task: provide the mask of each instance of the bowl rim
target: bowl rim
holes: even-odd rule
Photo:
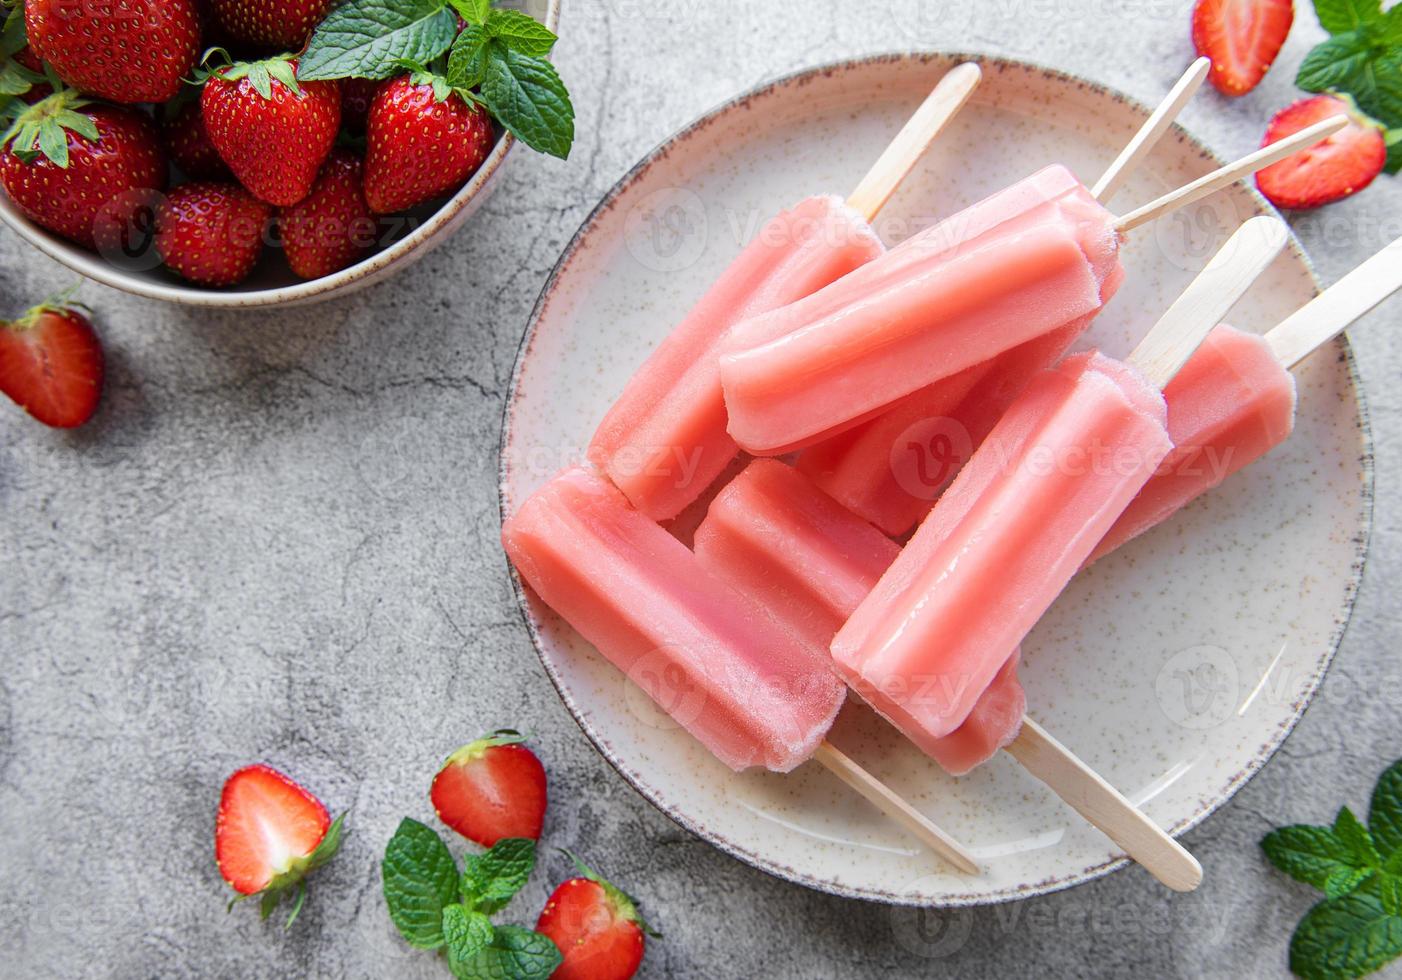
[[[766,79],[706,111],[666,137],[621,176],[586,217],[561,254],[541,290],[519,342],[504,403],[498,450],[498,506],[500,522],[507,520],[507,450],[512,429],[512,414],[523,368],[537,326],[564,271],[617,199],[677,144],[724,115],[782,87],[803,84],[817,77],[887,63],[921,65],[977,61],[982,68],[1036,73],[1088,89],[1122,103],[1147,118],[1153,107],[1109,85],[1026,59],[966,51],[907,50],[840,59]],[[1104,877],[1133,863],[1128,856],[1115,857],[1072,873],[994,893],[946,896],[934,900],[830,882],[784,865],[714,832],[664,799],[660,791],[627,767],[600,735],[584,723],[581,710],[544,653],[542,638],[532,618],[526,587],[509,560],[506,565],[517,609],[545,672],[570,715],[603,758],[636,792],[671,820],[718,849],[771,876],[824,893],[896,906],[957,909],[996,905],[1063,891]],[[1287,722],[1277,727],[1245,766],[1228,780],[1216,797],[1167,830],[1177,839],[1221,808],[1270,761],[1304,716],[1335,658],[1351,622],[1371,541],[1374,498],[1374,448],[1370,417],[1354,352],[1345,332],[1336,338],[1356,404],[1362,477],[1355,551],[1333,632]],[[1227,163],[1176,121],[1168,132],[1217,167]],[[1291,228],[1287,247],[1308,273],[1316,296],[1320,290],[1318,272]],[[1259,214],[1279,214],[1253,185],[1245,187]]]
[[[136,296],[189,306],[224,309],[247,309],[303,303],[371,284],[408,256],[421,256],[455,229],[454,222],[498,174],[517,139],[505,131],[488,156],[471,178],[417,227],[389,247],[331,275],[285,286],[245,291],[212,289],[185,284],[148,281],[136,274],[125,272],[98,255],[67,241],[29,220],[6,194],[0,192],[0,220],[43,253],[86,278]],[[543,24],[553,32],[558,28],[561,0],[548,0]]]

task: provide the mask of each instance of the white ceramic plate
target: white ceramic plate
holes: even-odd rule
[[[1346,624],[1363,560],[1370,517],[1369,438],[1346,346],[1342,341],[1300,367],[1300,418],[1293,440],[1172,520],[1079,576],[1027,640],[1023,676],[1031,713],[1175,834],[1188,829],[1229,798],[1279,747],[1320,682]],[[501,493],[504,514],[579,451],[632,372],[765,217],[809,193],[847,191],[956,56],[890,56],[842,64],[783,79],[721,107],[658,147],[612,190],[573,240],[544,290],[522,344],[504,424]],[[1003,755],[956,781],[861,708],[845,710],[832,739],[975,851],[988,870],[978,879],[954,874],[814,763],[788,775],[730,773],[517,582],[518,595],[543,663],[565,702],[595,745],[642,794],[684,826],[756,867],[825,891],[901,903],[953,906],[1025,897],[1086,881],[1124,864],[1119,850]],[[1090,183],[1148,114],[1146,107],[1097,85],[1024,64],[982,58],[986,80],[970,104],[876,222],[889,244],[1049,162],[1061,161]],[[1123,356],[1240,220],[1268,209],[1254,193],[1240,186],[1132,236],[1123,252],[1129,279],[1092,330],[1091,342]],[[1233,312],[1232,323],[1262,332],[1314,294],[1314,280],[1304,255],[1292,246]],[[1205,149],[1179,130],[1166,138],[1111,205],[1127,209],[1218,165]]]

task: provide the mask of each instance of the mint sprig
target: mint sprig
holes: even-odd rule
[[[409,944],[426,949],[442,949],[453,974],[461,980],[545,980],[563,960],[550,938],[519,927],[494,925],[489,917],[504,908],[526,883],[535,865],[535,842],[527,839],[505,838],[484,853],[465,856],[462,873],[439,835],[426,825],[405,817],[386,849],[383,870],[384,895],[391,919]]]
[[[506,130],[535,150],[566,159],[574,139],[574,110],[566,87],[548,57],[558,38],[550,29],[519,11],[492,8],[490,0],[348,0],[336,8],[317,29],[300,61],[298,75],[303,81],[349,77],[385,79],[409,69],[446,81],[435,85],[435,96],[445,98],[444,87],[466,100],[481,104]],[[458,32],[458,16],[465,26]],[[447,53],[446,66],[439,60]]]
[[[1383,772],[1373,792],[1367,827],[1346,807],[1341,808],[1332,826],[1291,825],[1271,832],[1260,843],[1268,859],[1283,872],[1324,892],[1326,898],[1311,909],[1297,926],[1290,945],[1290,969],[1303,978],[1351,978],[1365,975],[1402,956],[1402,759]]]
[[[447,51],[456,37],[457,19],[445,0],[349,0],[333,9],[316,29],[299,63],[299,76],[306,81],[351,77],[387,79],[401,72],[397,64],[405,59],[426,64]]]
[[[1296,76],[1296,85],[1308,92],[1331,92],[1350,97],[1361,111],[1376,120],[1387,130],[1402,128],[1402,4],[1383,11],[1380,0],[1315,0],[1315,11],[1321,25],[1332,36],[1307,53]],[[1402,152],[1394,152],[1395,141],[1390,141],[1386,171],[1393,174],[1402,168]]]

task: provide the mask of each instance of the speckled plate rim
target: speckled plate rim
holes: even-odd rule
[[[5,194],[0,192],[0,220],[42,253],[86,278],[133,295],[177,304],[210,309],[245,309],[304,305],[346,295],[375,283],[417,261],[456,232],[477,207],[489,197],[507,157],[517,141],[512,134],[504,132],[485,161],[468,182],[404,238],[356,264],[328,276],[291,285],[244,291],[229,291],[147,280],[118,268],[100,256],[61,239],[29,220]],[[548,0],[543,24],[553,31],[558,27],[561,0]]]
[[[560,280],[601,219],[624,192],[658,162],[693,135],[744,104],[788,86],[801,86],[816,77],[884,63],[906,62],[917,65],[977,60],[985,72],[1013,70],[1042,74],[1063,83],[1081,85],[1135,109],[1146,119],[1152,108],[1112,87],[1030,61],[968,52],[926,52],[893,52],[837,61],[787,74],[760,84],[706,112],[656,146],[616,182],[584,220],[550,273],[534,306],[518,347],[503,411],[498,463],[499,519],[507,518],[507,453],[521,374],[538,325]],[[668,802],[660,791],[620,759],[606,739],[588,725],[566,684],[544,654],[542,638],[532,617],[524,584],[510,562],[506,562],[518,611],[546,673],[568,711],[600,754],[641,796],[676,823],[734,857],[777,878],[834,895],[902,906],[954,909],[998,904],[1062,891],[1105,876],[1132,863],[1127,857],[1114,858],[1067,874],[996,892],[924,898],[850,886],[805,873],[740,845],[712,831]],[[1229,779],[1212,800],[1168,829],[1175,838],[1189,831],[1229,801],[1270,760],[1302,718],[1335,658],[1350,623],[1371,540],[1374,494],[1374,455],[1370,419],[1353,350],[1344,334],[1336,341],[1344,360],[1357,411],[1362,480],[1355,553],[1332,634],[1289,718],[1258,748],[1249,763]],[[1173,125],[1172,136],[1218,166],[1226,163],[1178,124]],[[1307,269],[1317,294],[1320,284],[1313,264],[1292,231],[1288,247]],[[1258,214],[1278,213],[1253,187],[1247,188]]]

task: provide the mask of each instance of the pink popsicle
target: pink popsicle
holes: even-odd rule
[[[760,603],[785,626],[801,634],[826,653],[834,635],[900,553],[899,547],[882,533],[834,501],[793,468],[774,460],[755,460],[720,492],[696,533],[695,551],[703,566]],[[1015,651],[980,697],[962,726],[943,738],[917,738],[917,745],[954,775],[962,774],[984,761],[1016,736],[1026,705],[1016,669],[1018,656]]]
[[[628,502],[608,481],[581,467],[565,470],[529,498],[503,528],[503,542],[513,564],[536,594],[723,762],[737,771],[756,765],[784,773],[810,757],[825,736],[846,696],[823,651],[780,627],[754,603],[707,571],[684,545]]]
[[[1296,402],[1296,385],[1292,374],[1282,365],[1265,338],[1224,325],[1218,326],[1163,391],[1168,410],[1168,428],[1175,447],[1093,552],[1092,562],[1171,516],[1187,504],[1284,441],[1293,430]]]
[[[1075,356],[1037,377],[1006,413],[929,514],[890,569],[835,637],[831,650],[840,672],[864,698],[914,740],[940,738],[959,728],[1003,664],[1171,450],[1163,398],[1133,368],[1094,352]]]
[[[674,517],[707,488],[734,457],[738,449],[728,433],[716,353],[721,338],[734,323],[800,299],[883,253],[882,243],[861,216],[834,197],[812,197],[771,220],[641,366],[602,421],[589,446],[589,457],[639,509],[658,522]]]
[[[1043,183],[1060,181],[1059,168],[1034,176],[1019,190],[1032,206],[1009,214],[1008,199],[996,196],[942,222],[897,249],[803,300],[736,324],[722,345],[721,374],[732,437],[748,452],[767,456],[806,447],[882,413],[903,397],[1100,311],[1102,284],[1118,268],[1118,238],[1111,215],[1080,186],[1037,204]]]

